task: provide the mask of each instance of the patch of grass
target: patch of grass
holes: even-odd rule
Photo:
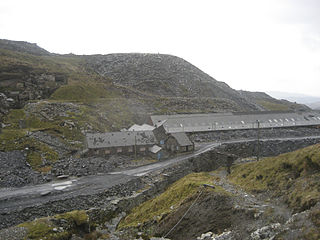
[[[139,206],[133,209],[125,219],[121,221],[118,228],[121,229],[132,227],[134,227],[152,220],[156,217],[158,221],[165,215],[169,213],[180,206],[186,199],[197,193],[197,192],[202,184],[212,184],[214,177],[206,173],[193,173],[184,177],[168,187],[166,191],[160,195],[152,199],[145,202]],[[215,186],[216,188],[211,191],[221,192],[225,193],[223,189],[219,186]]]
[[[23,227],[27,229],[27,235],[24,239],[31,239],[38,240],[42,239],[53,240],[66,240],[70,238],[71,237],[71,233],[64,231],[60,232],[54,231],[55,225],[48,219],[50,218],[42,218],[32,221],[33,222],[28,222],[18,225],[19,227]]]
[[[68,212],[50,217],[42,218],[29,222],[22,223],[17,227],[23,227],[27,229],[27,235],[24,239],[31,239],[38,240],[42,239],[53,240],[65,240],[70,239],[73,233],[80,231],[84,231],[86,229],[81,229],[81,226],[88,224],[88,216],[84,210],[77,210]],[[57,224],[56,219],[62,219],[66,220],[68,224],[62,230]],[[89,239],[96,239],[94,238],[86,238]]]
[[[286,111],[290,110],[290,108],[289,106],[284,104],[271,101],[270,101],[266,99],[259,99],[255,101],[257,102],[257,103],[266,109],[270,111]]]
[[[3,129],[3,131],[0,135],[0,151],[24,150],[28,147],[27,154],[27,160],[31,167],[35,170],[41,171],[42,159],[46,159],[48,163],[52,163],[58,160],[58,154],[52,148],[47,145],[36,140],[28,136],[26,131],[22,129],[15,130],[9,129]],[[50,166],[45,166],[48,167]]]
[[[62,86],[58,89],[51,95],[50,99],[57,100],[71,100],[75,101],[86,102],[93,99],[104,98],[110,97],[109,95],[110,93],[107,88],[111,85],[99,83],[101,84],[96,83],[86,84],[76,83],[78,84],[66,85]]]
[[[68,212],[61,214],[55,216],[56,219],[64,219],[68,221],[69,222],[73,223],[77,226],[78,226],[89,223],[88,222],[88,216],[84,210],[73,210],[75,211]]]
[[[8,151],[19,150],[23,149],[23,142],[27,132],[25,130],[19,129],[3,129],[1,134],[0,135],[0,151]]]
[[[229,177],[230,181],[241,186],[249,191],[258,192],[271,190],[278,196],[284,196],[290,207],[297,211],[308,209],[314,205],[319,201],[320,197],[320,144],[318,144],[292,152],[280,155],[276,157],[265,158],[260,161],[234,166]]]

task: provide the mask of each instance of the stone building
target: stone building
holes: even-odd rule
[[[185,152],[194,151],[194,145],[189,138],[186,133],[181,132],[177,133],[168,133],[164,127],[164,125],[162,124],[153,130],[153,132],[160,146],[168,151],[173,152]]]
[[[138,132],[135,131],[131,132],[118,132],[96,133],[90,133],[86,134],[86,142],[88,150],[87,155],[92,156],[97,155],[122,154],[130,155],[139,154],[147,154],[150,152],[149,149],[154,146],[157,142],[155,137],[152,131],[140,131]]]
[[[194,145],[190,140],[186,133],[181,132],[179,133],[171,133],[166,141],[165,145],[167,150],[173,152],[182,153],[180,152],[185,152],[194,151]]]

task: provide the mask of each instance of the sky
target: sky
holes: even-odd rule
[[[320,97],[320,0],[152,0],[27,0],[0,0],[0,39],[6,39],[33,42],[51,52],[63,54],[67,53],[82,54],[101,54],[134,52],[171,54],[185,59],[219,81],[226,82],[231,88],[253,91],[273,91],[305,94]]]

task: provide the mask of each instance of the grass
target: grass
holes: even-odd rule
[[[313,206],[319,201],[320,197],[320,144],[315,145],[292,152],[273,157],[263,159],[259,161],[235,166],[231,169],[232,174],[229,178],[231,182],[238,184],[248,191],[257,192],[262,192],[271,190],[276,196],[284,196],[289,206],[296,211],[302,211],[308,209]]]
[[[84,210],[76,210],[74,211],[65,213],[57,215],[53,217],[40,218],[30,222],[26,222],[17,226],[19,227],[23,227],[27,229],[27,234],[25,239],[31,239],[38,240],[42,239],[51,240],[66,240],[71,238],[72,234],[77,232],[81,226],[88,224],[88,216]],[[65,227],[61,230],[57,224],[55,219],[62,219],[66,221],[69,227]],[[80,228],[81,232],[84,230]]]
[[[51,240],[65,240],[70,239],[70,238],[72,234],[66,231],[59,232],[55,231],[54,232],[55,225],[48,219],[50,218],[42,218],[32,221],[33,222],[28,222],[18,225],[19,227],[23,227],[27,229],[27,234],[25,238],[26,240],[29,239],[38,240],[42,239]]]
[[[76,83],[78,84],[66,85],[62,86],[58,89],[51,95],[50,99],[57,100],[70,100],[83,102],[87,102],[91,100],[96,99],[110,97],[110,91],[108,91],[109,84],[97,83],[83,84],[85,83]]]
[[[0,151],[26,150],[27,154],[27,161],[33,169],[41,172],[43,170],[46,172],[50,166],[41,166],[45,158],[47,163],[52,163],[58,160],[58,153],[45,143],[40,142],[32,137],[28,136],[28,131],[37,131],[42,129],[51,128],[54,126],[52,123],[46,121],[42,121],[34,116],[27,117],[23,109],[13,109],[6,117],[4,123],[8,126],[4,129],[0,135]],[[28,128],[26,129],[19,129],[19,120],[24,120]]]
[[[267,110],[272,111],[286,111],[290,110],[290,107],[287,105],[281,103],[277,103],[272,101],[268,101],[267,99],[260,99],[256,100],[256,102]]]
[[[156,221],[160,221],[163,216],[178,208],[185,200],[197,193],[197,192],[202,184],[212,184],[214,177],[209,175],[209,173],[193,173],[184,177],[176,182],[170,186],[168,188],[165,192],[154,198],[145,202],[132,210],[126,218],[120,222],[118,228],[121,229],[132,227],[136,227],[140,224],[142,224],[152,220],[156,217]],[[214,186],[217,188],[209,190],[219,192],[225,192],[222,188],[218,186]]]
[[[26,150],[27,154],[27,161],[31,166],[35,170],[39,171],[43,170],[47,171],[49,169],[41,167],[42,163],[43,163],[43,159],[46,159],[48,163],[52,163],[58,160],[58,154],[50,147],[46,144],[40,142],[28,136],[26,131],[21,129],[16,130],[8,129],[3,129],[0,135],[0,151]],[[50,166],[45,166],[48,167]]]
[[[68,212],[61,214],[55,216],[56,219],[64,219],[68,221],[68,222],[72,222],[77,226],[79,226],[88,223],[88,216],[84,210],[73,210],[75,211]]]

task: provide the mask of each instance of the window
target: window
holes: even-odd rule
[[[146,148],[144,147],[140,147],[140,151],[142,152],[146,151]]]
[[[133,152],[133,147],[128,147],[128,152]]]
[[[117,148],[117,153],[121,153],[122,152],[122,148]]]
[[[108,149],[106,149],[105,152],[105,154],[110,154],[110,150]]]

